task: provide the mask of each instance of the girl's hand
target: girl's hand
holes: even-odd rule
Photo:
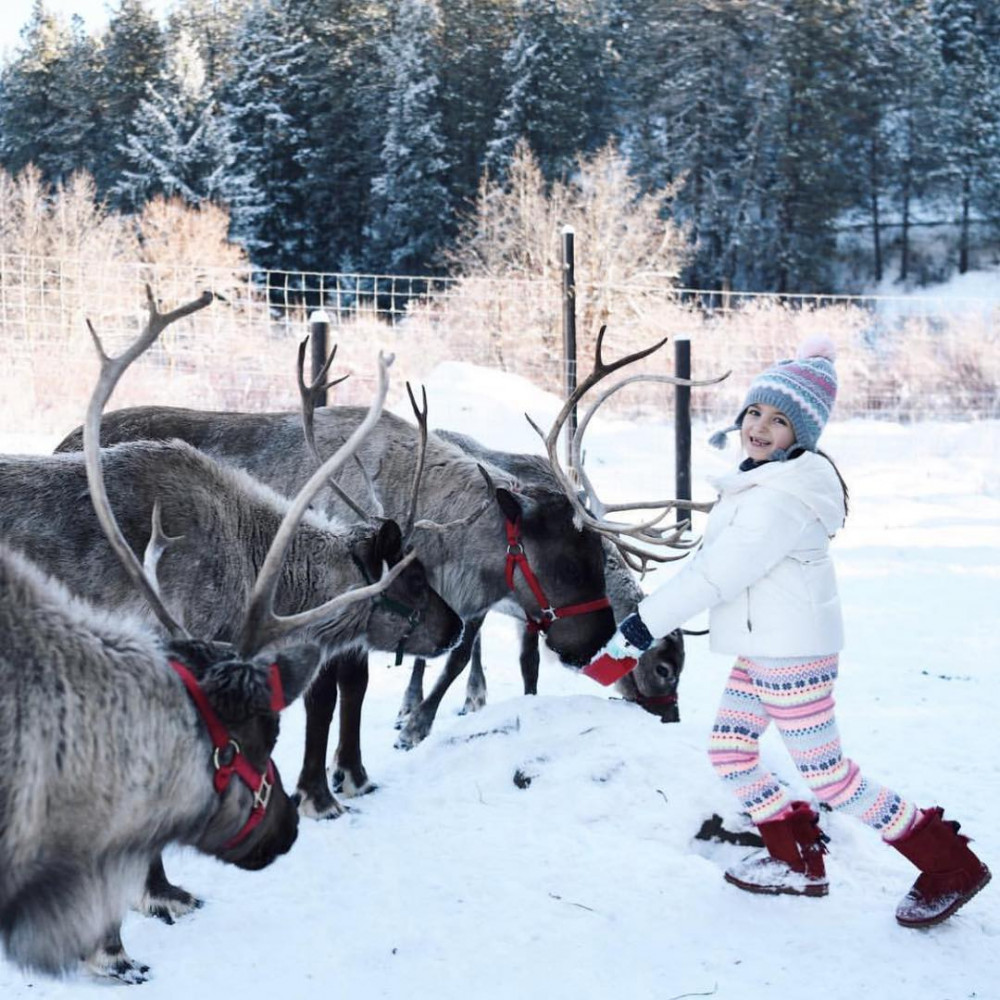
[[[642,651],[628,641],[620,631],[616,631],[609,641],[597,652],[589,664],[583,668],[582,673],[606,686],[613,684],[635,668]]]

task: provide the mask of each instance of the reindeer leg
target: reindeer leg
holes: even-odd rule
[[[189,893],[181,887],[173,885],[167,878],[163,864],[162,854],[157,853],[151,862],[147,874],[143,895],[138,909],[149,916],[155,917],[170,925],[180,918],[203,906],[203,901]]]
[[[413,666],[409,682],[404,694],[394,725],[397,730],[402,728],[408,717],[423,700],[423,678],[427,660],[423,657],[416,657]]]
[[[469,676],[467,681],[465,702],[459,713],[463,715],[478,711],[486,704],[487,694],[487,687],[482,658],[482,638],[481,631],[476,634],[472,649]]]
[[[466,621],[462,642],[449,653],[445,667],[431,691],[409,717],[394,745],[400,749],[411,749],[423,740],[429,733],[442,698],[450,685],[465,667],[469,660],[474,641],[482,625],[484,616]]]
[[[520,660],[521,671],[524,687],[524,694],[529,695],[537,695],[537,688],[540,658],[539,649],[539,636],[537,632],[531,632],[525,628],[522,637]]]
[[[369,779],[362,763],[360,740],[361,712],[369,678],[367,653],[349,653],[340,660],[338,682],[341,701],[340,712],[340,737],[335,759],[333,785],[335,791],[349,797],[367,794],[377,787]]]
[[[121,937],[121,924],[115,924],[107,932],[101,944],[83,960],[88,970],[96,976],[116,979],[129,984],[138,984],[148,980],[149,966],[135,961],[125,952]]]
[[[297,783],[297,791],[300,797],[299,808],[300,814],[320,819],[339,817],[344,809],[331,792],[326,772],[326,759],[328,748],[329,732],[337,699],[338,662],[335,658],[323,663],[304,697],[306,716],[306,731],[303,764]]]

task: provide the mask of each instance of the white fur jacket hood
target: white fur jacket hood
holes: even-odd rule
[[[843,489],[831,462],[812,452],[806,452],[786,462],[770,462],[745,472],[737,471],[711,481],[721,494],[709,517],[701,546],[680,571],[640,603],[637,611],[653,636],[664,636],[707,607],[710,612],[710,647],[714,652],[769,657],[811,656],[838,652],[843,646],[842,618],[834,570],[828,551],[830,539],[845,521]]]

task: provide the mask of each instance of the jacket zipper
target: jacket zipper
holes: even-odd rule
[[[746,621],[748,632],[752,632],[751,610],[750,597],[750,588],[748,587],[746,592],[747,596],[747,617]]]

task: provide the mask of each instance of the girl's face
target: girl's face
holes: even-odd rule
[[[750,405],[747,409],[741,425],[741,443],[747,456],[756,461],[767,461],[777,449],[789,449],[795,440],[795,434],[790,421],[781,411],[767,404],[758,403]]]

